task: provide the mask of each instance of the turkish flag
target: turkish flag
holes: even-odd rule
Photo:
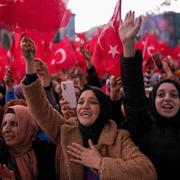
[[[172,48],[164,41],[160,40],[159,42],[158,40],[158,49],[161,54],[161,57],[164,58],[168,57],[173,59],[177,59],[177,52],[179,51],[176,51],[176,48]]]
[[[143,60],[145,62],[150,58],[151,58],[153,54],[157,53],[159,51],[157,47],[158,47],[158,42],[157,37],[155,33],[154,34],[150,34],[148,33],[146,34],[145,34],[143,38],[138,42],[136,43],[136,47],[137,49],[141,49],[142,50]]]
[[[78,38],[74,39],[76,40],[71,40],[71,44],[73,49],[76,61],[76,65],[78,65],[85,73],[86,71],[86,61],[84,57],[80,51],[80,48],[83,44],[84,46],[85,40],[82,35],[82,39]],[[86,33],[82,33],[80,34],[84,34]]]
[[[1,19],[0,23],[1,27],[4,27],[12,29],[18,29],[19,27],[24,30],[25,29],[33,29],[41,31],[57,30],[59,27],[62,19],[66,10],[66,6],[63,0],[0,0],[0,19]]]
[[[76,65],[76,61],[73,48],[68,37],[66,37],[59,43],[53,44],[52,49],[52,56],[51,63],[52,69],[54,66],[54,71],[57,72],[60,70],[70,69],[71,68]]]
[[[6,72],[6,70],[10,68],[11,72],[12,75],[15,81],[15,83],[19,83],[21,81],[25,74],[25,63],[24,58],[21,53],[20,48],[20,35],[16,33],[13,33],[13,37],[12,44],[11,48],[8,49],[0,48],[0,80],[3,80]]]
[[[82,32],[82,33],[75,34],[77,35],[77,38],[75,40],[71,40],[72,47],[73,47],[76,59],[76,63],[85,73],[86,71],[86,61],[87,61],[82,54],[80,50],[80,47],[83,46],[88,47],[88,50],[89,48],[91,54],[93,54],[93,52],[97,43],[98,36],[99,34],[98,35],[93,37],[90,39],[86,38],[86,32]]]
[[[95,67],[99,76],[101,77],[106,73],[115,75],[120,76],[120,59],[122,52],[122,45],[118,32],[119,24],[121,16],[121,0],[119,0],[114,10],[113,16],[112,16],[110,20],[101,32],[98,39],[94,52],[92,56],[92,60]]]
[[[9,65],[9,59],[7,55],[7,50],[1,47],[0,48],[0,80],[3,80],[7,69]]]
[[[180,46],[177,46],[177,47],[173,49],[173,51],[175,55],[175,59],[179,61],[180,63]]]

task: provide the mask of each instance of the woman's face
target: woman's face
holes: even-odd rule
[[[1,128],[1,132],[2,136],[4,139],[7,146],[13,146],[18,144],[18,123],[16,119],[16,115],[12,113],[7,113],[4,118],[2,122]]]
[[[96,120],[100,112],[100,106],[97,98],[92,90],[85,90],[81,95],[78,101],[77,108],[77,116],[80,123],[86,127],[91,126]]]
[[[180,100],[178,92],[174,84],[170,83],[166,82],[168,83],[162,83],[159,87],[157,91],[157,92],[155,100],[155,105],[157,110],[160,115],[166,118],[170,118],[176,115],[179,110],[180,106]]]

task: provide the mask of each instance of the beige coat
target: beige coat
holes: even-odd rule
[[[64,120],[60,113],[55,110],[49,103],[45,96],[44,91],[40,84],[40,80],[37,80],[30,85],[26,85],[22,84],[22,86],[27,103],[42,130],[44,130],[55,144],[57,145],[56,160],[56,169],[60,180],[84,180],[84,169],[82,165],[70,161],[70,157],[67,153],[67,146],[73,142],[77,143],[82,144],[82,139],[78,127],[77,118],[72,118],[67,121]],[[99,174],[101,180],[156,180],[156,173],[154,168],[152,164],[148,158],[143,154],[139,151],[138,147],[134,144],[130,138],[128,131],[124,130],[118,130],[116,124],[110,119],[102,131],[100,138],[96,147],[99,151],[102,157],[103,157],[100,165]]]

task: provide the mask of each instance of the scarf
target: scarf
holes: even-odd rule
[[[14,113],[15,115],[18,126],[17,137],[17,144],[13,146],[9,147],[8,146],[12,159],[14,159],[15,160],[20,176],[22,180],[33,180],[37,174],[37,162],[35,154],[32,148],[32,141],[37,133],[38,127],[35,123],[35,122],[28,108],[22,105],[16,105],[8,108],[5,114],[3,119],[4,119],[7,113]]]
[[[97,144],[102,130],[107,122],[108,122],[108,120],[112,118],[112,103],[109,97],[99,88],[91,86],[85,86],[81,93],[87,90],[92,90],[96,96],[100,105],[100,113],[97,118],[96,120],[91,126],[87,127],[83,126],[79,121],[79,129],[83,139],[83,143],[85,147],[89,147],[88,142],[89,138],[90,139],[92,140],[94,144]]]
[[[180,86],[176,81],[169,79],[165,79],[163,80],[162,80],[157,83],[156,84],[153,88],[152,92],[150,94],[150,103],[151,107],[150,109],[152,114],[155,118],[157,121],[157,123],[161,124],[163,126],[170,126],[175,128],[179,128],[180,126],[180,109],[174,117],[168,118],[161,116],[157,111],[155,105],[155,100],[157,93],[157,91],[161,84],[166,83],[172,83],[176,88],[178,92],[180,98]]]

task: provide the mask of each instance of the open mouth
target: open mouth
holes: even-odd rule
[[[88,117],[92,114],[91,113],[87,111],[84,111],[79,114],[83,117]]]
[[[163,105],[162,108],[162,109],[166,110],[170,110],[173,109],[173,106],[169,104],[165,104],[167,105]]]

